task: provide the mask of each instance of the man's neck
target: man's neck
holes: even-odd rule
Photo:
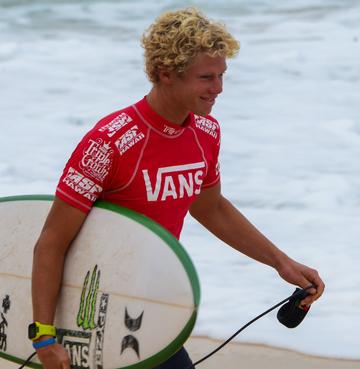
[[[163,89],[158,86],[154,86],[146,97],[147,101],[151,107],[155,112],[163,117],[170,122],[181,126],[188,116],[189,112],[184,110],[180,110],[179,107],[169,91],[168,90],[166,94]]]

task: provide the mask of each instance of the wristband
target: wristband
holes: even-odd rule
[[[56,339],[53,337],[52,337],[48,339],[43,341],[37,342],[35,342],[32,344],[34,349],[39,349],[46,346],[51,345],[56,343]]]
[[[38,340],[41,336],[56,336],[56,329],[57,328],[52,325],[47,324],[43,324],[39,322],[35,321],[37,322],[31,323],[28,327],[28,338],[34,341]]]

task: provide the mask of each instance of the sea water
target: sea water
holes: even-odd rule
[[[360,111],[360,2],[355,0],[300,0],[164,1],[120,1],[0,0],[0,196],[36,193],[53,193],[64,164],[77,142],[102,116],[133,103],[145,95],[151,87],[143,71],[143,53],[139,40],[143,32],[160,12],[195,5],[211,17],[226,23],[228,28],[242,43],[238,58],[229,61],[223,91],[213,111],[222,128],[221,172],[223,193],[272,241],[294,259],[317,269],[326,283],[326,293],[312,307],[305,321],[296,329],[290,330],[278,324],[275,311],[246,329],[236,340],[269,344],[325,356],[360,358]],[[295,288],[282,280],[273,269],[254,261],[226,246],[188,217],[185,223],[182,240],[198,269],[202,287],[202,300],[195,334],[225,339],[252,318],[292,293]]]

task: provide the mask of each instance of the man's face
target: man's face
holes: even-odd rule
[[[198,115],[206,116],[210,113],[215,102],[216,97],[222,92],[223,76],[227,68],[225,58],[220,56],[212,57],[204,53],[201,53],[195,57],[193,62],[181,76],[174,75],[172,79],[172,87],[173,97],[176,103],[176,106],[181,110],[190,111]]]

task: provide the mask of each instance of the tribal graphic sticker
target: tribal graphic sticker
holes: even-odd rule
[[[137,355],[137,356],[140,360],[140,348],[139,343],[137,339],[134,335],[130,334],[125,336],[122,340],[121,349],[121,354],[123,353],[125,349],[130,348],[134,350]],[[142,322],[144,311],[141,313],[139,317],[135,318],[130,317],[130,316],[126,307],[125,310],[125,317],[124,322],[127,329],[131,332],[135,332],[139,330],[140,330]]]
[[[2,303],[2,310],[0,314],[0,351],[6,351],[7,349],[7,334],[8,322],[6,318],[6,315],[10,308],[10,299],[9,295],[7,295],[3,298]]]

